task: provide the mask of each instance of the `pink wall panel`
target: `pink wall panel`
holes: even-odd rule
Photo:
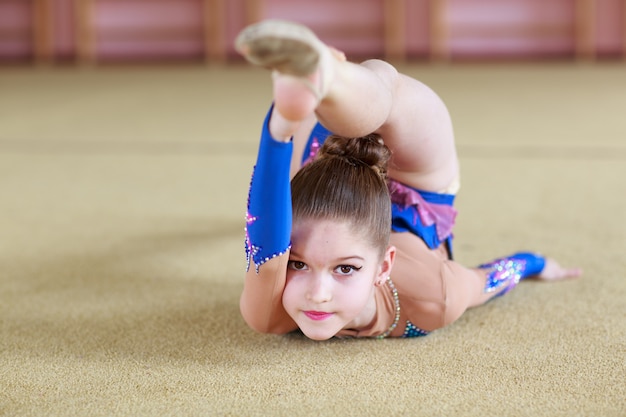
[[[103,58],[124,59],[137,59],[164,56],[175,58],[200,56],[203,51],[202,24],[202,3],[198,0],[160,0],[156,1],[134,0],[99,0],[96,5],[95,11],[96,43],[97,54]]]
[[[0,56],[4,56],[10,59],[22,59],[26,58],[31,54],[30,47],[32,32],[32,24],[31,20],[32,8],[28,2],[17,0],[12,1],[0,1]]]
[[[449,6],[447,21],[450,28],[449,44],[452,57],[493,57],[572,56],[574,49],[574,0],[448,0]],[[193,59],[201,57],[204,51],[202,32],[202,0],[95,0],[95,16],[96,50],[100,60],[152,58]],[[384,52],[384,0],[263,0],[261,10],[262,18],[284,18],[302,22],[314,29],[324,41],[346,51],[350,57],[357,59],[364,56],[382,56]],[[31,3],[27,0],[0,0],[0,60],[28,59],[33,55],[32,38],[33,27]],[[612,57],[621,55],[625,49],[625,0],[596,0],[595,43],[599,57]],[[428,58],[430,50],[430,0],[406,0],[406,51],[409,58]],[[74,59],[76,52],[76,35],[73,4],[75,0],[50,0],[52,4],[53,52],[57,60]],[[223,46],[231,58],[235,56],[232,44],[237,33],[247,23],[246,0],[225,0]],[[536,29],[544,35],[538,37]]]
[[[0,59],[23,59],[30,58],[33,53],[33,2],[25,0],[0,0]],[[54,43],[54,52],[57,57],[71,57],[74,53],[74,41],[72,0],[51,0],[52,10],[50,18]]]
[[[508,0],[474,0],[470,2],[463,0],[450,0],[449,24],[451,28],[451,50],[453,55],[468,56],[476,56],[561,55],[574,52],[574,5],[572,0],[528,0],[524,1]]]

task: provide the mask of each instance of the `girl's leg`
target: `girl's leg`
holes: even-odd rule
[[[337,53],[317,39],[314,34],[302,26],[280,21],[266,21],[248,28],[238,38],[237,47],[251,62],[274,69],[275,122],[270,126],[279,134],[298,132],[299,122],[314,113],[322,124],[335,133],[343,136],[356,137],[375,132],[381,135],[394,154],[389,169],[389,176],[410,185],[435,192],[447,187],[459,174],[451,120],[445,105],[433,91],[419,81],[398,73],[394,67],[384,61],[372,60],[359,64],[348,62]]]
[[[345,136],[361,136],[373,131],[380,134],[393,153],[389,169],[389,176],[408,185],[431,191],[440,191],[448,187],[458,176],[458,163],[451,120],[447,108],[439,97],[428,87],[417,80],[400,73],[388,63],[378,60],[370,60],[358,65],[347,62],[337,65],[335,81],[330,87],[329,92],[316,109],[319,120],[332,131]]]
[[[479,306],[502,293],[507,283],[493,291],[485,290],[493,270],[485,268],[468,268],[454,261],[446,259],[448,255],[443,245],[434,250],[429,249],[420,238],[410,233],[391,233],[391,243],[397,248],[392,277],[412,276],[412,284],[419,294],[414,297],[418,302],[416,307],[419,311],[420,320],[413,323],[424,330],[431,330],[443,327],[457,320],[467,309]],[[579,277],[582,273],[580,268],[564,268],[552,258],[545,258],[545,267],[534,279],[553,281]],[[511,279],[512,275],[506,275]]]

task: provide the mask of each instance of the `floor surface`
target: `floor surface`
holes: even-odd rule
[[[131,416],[204,415],[261,416],[277,415],[546,416],[626,416],[626,223],[619,217],[626,212],[626,68],[619,64],[585,65],[562,64],[458,65],[447,66],[413,65],[400,68],[438,90],[453,114],[462,169],[462,190],[457,199],[459,214],[455,235],[457,260],[472,265],[521,249],[539,250],[586,271],[582,279],[559,283],[525,282],[508,295],[469,312],[452,325],[423,338],[407,340],[335,340],[315,343],[300,336],[260,336],[247,328],[239,315],[238,302],[245,267],[243,233],[246,196],[261,122],[269,103],[269,74],[248,67],[76,68],[0,68],[0,416]]]

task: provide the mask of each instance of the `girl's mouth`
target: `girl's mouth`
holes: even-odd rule
[[[317,311],[304,311],[304,314],[309,318],[313,320],[318,321],[324,320],[332,316],[334,314],[332,313],[323,312]]]

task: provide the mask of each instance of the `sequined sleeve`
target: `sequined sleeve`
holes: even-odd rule
[[[269,260],[285,253],[290,248],[290,240],[292,217],[289,169],[293,148],[292,142],[285,143],[274,140],[270,135],[268,126],[271,109],[264,122],[257,160],[252,177],[249,192],[246,217],[245,238],[245,245],[248,270],[253,260],[257,272],[262,265]]]
[[[486,283],[484,289],[485,293],[495,292],[498,296],[502,296],[514,288],[521,280],[537,274],[541,273],[545,265],[545,258],[541,255],[528,252],[519,252],[507,257],[501,258],[485,264],[478,267],[487,271]]]

